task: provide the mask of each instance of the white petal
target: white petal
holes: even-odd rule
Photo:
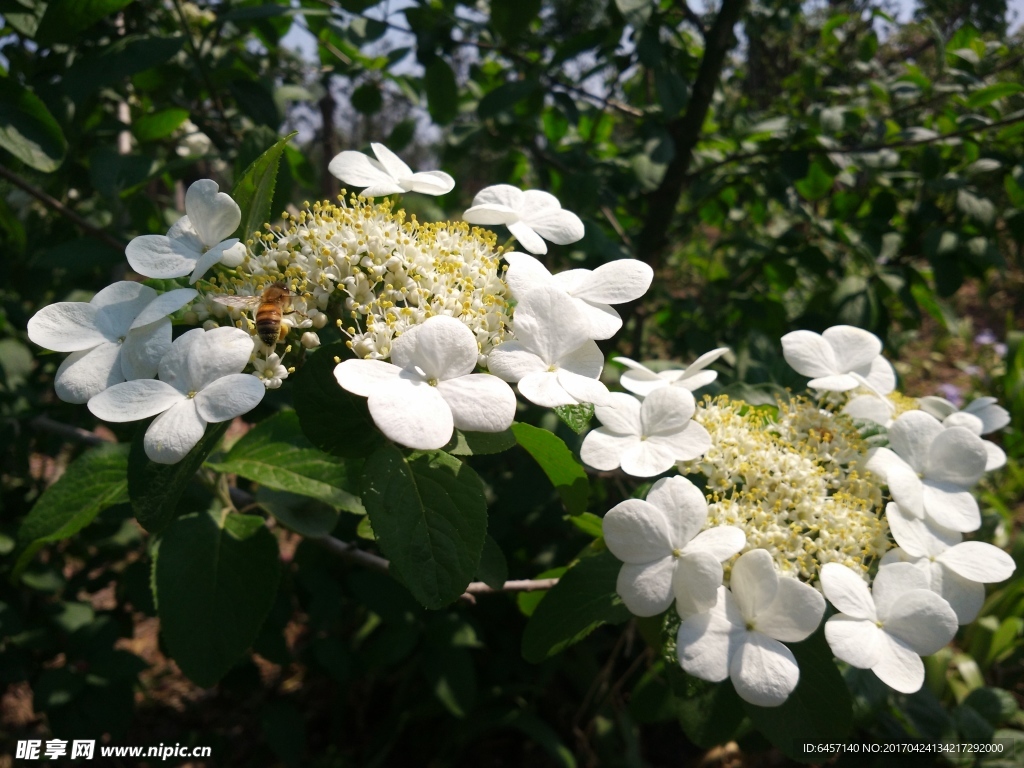
[[[924,514],[924,486],[918,474],[901,458],[888,448],[878,448],[869,452],[866,467],[870,472],[884,479],[893,498],[905,512],[919,517]]]
[[[837,374],[813,379],[808,382],[808,387],[815,389],[827,391],[843,392],[851,390],[860,386],[860,381],[853,376],[848,374]]]
[[[997,404],[996,398],[988,397],[982,397],[973,401],[964,408],[964,412],[971,414],[981,419],[983,425],[981,434],[988,434],[1003,428],[1010,423],[1010,415],[1008,411]]]
[[[57,371],[54,384],[57,396],[65,402],[81,404],[111,386],[124,381],[120,359],[121,345],[115,343],[105,342],[91,349],[75,352],[70,355],[62,362]]]
[[[953,610],[960,625],[964,625],[973,621],[979,614],[984,604],[986,593],[984,583],[967,579],[953,571],[944,567],[938,563],[933,563],[934,569],[930,588],[946,601]]]
[[[489,354],[487,360],[487,367],[490,372],[508,382],[515,383],[531,373],[545,372],[547,366],[537,355],[526,350],[520,342],[510,341],[501,344],[493,349]]]
[[[97,325],[98,308],[86,302],[58,302],[42,308],[28,321],[27,328],[29,339],[39,346],[58,352],[73,352],[87,350],[108,341],[116,341],[116,336],[109,338]]]
[[[870,591],[864,580],[848,567],[838,563],[826,563],[820,571],[820,581],[824,594],[839,612],[855,619],[874,622],[877,617],[875,604]]]
[[[100,419],[111,422],[124,422],[144,419],[162,413],[185,399],[176,389],[166,383],[153,379],[141,379],[114,385],[93,397],[88,403],[89,410]]]
[[[671,385],[669,381],[656,375],[652,378],[648,378],[642,374],[636,371],[625,371],[620,378],[620,384],[626,389],[642,397],[645,397],[654,391]]]
[[[923,484],[923,506],[927,517],[937,525],[954,531],[967,532],[977,530],[981,523],[980,512],[977,501],[971,493],[956,485],[942,483],[926,480]]]
[[[799,669],[793,653],[781,643],[759,632],[749,632],[741,645],[737,648],[730,661],[730,676],[737,693],[744,701],[761,707],[772,707],[782,705],[799,682]]]
[[[200,252],[189,249],[186,243],[174,240],[162,235],[143,235],[133,239],[126,247],[126,254],[129,264],[135,272],[148,277],[165,279],[179,277],[190,274],[195,267],[197,259],[201,256]]]
[[[514,298],[518,298],[534,288],[539,286],[553,284],[552,275],[542,263],[531,255],[517,252],[508,252],[501,256],[509,263],[509,268],[505,274],[505,280]]]
[[[897,418],[889,428],[888,435],[891,448],[917,473],[926,473],[928,466],[928,457],[932,443],[944,430],[940,422],[922,411],[908,411]]]
[[[709,611],[716,603],[718,588],[722,585],[723,569],[720,561],[707,552],[696,551],[683,554],[677,561],[672,584],[672,590],[676,603],[677,613],[684,619],[692,615]]]
[[[439,380],[452,379],[471,373],[476,366],[478,355],[477,343],[473,332],[460,320],[444,315],[437,315],[401,334],[392,344],[391,359],[394,364],[402,368],[412,370],[418,367],[426,378]]]
[[[667,447],[655,444],[651,441],[644,441],[637,440],[622,453],[620,464],[623,471],[635,477],[652,477],[671,469],[675,463],[674,453]]]
[[[873,621],[840,614],[831,617],[825,624],[825,636],[831,650],[837,658],[857,668],[870,669],[879,662],[882,649],[886,644],[881,636],[882,632]]]
[[[328,169],[331,174],[345,183],[357,187],[371,187],[378,184],[391,184],[397,187],[397,182],[379,163],[372,160],[363,153],[354,151],[345,151],[335,156],[329,164]]]
[[[665,447],[675,457],[676,461],[689,461],[703,455],[711,446],[712,441],[710,435],[704,427],[695,421],[691,421],[683,430],[672,435],[656,435],[649,438],[647,442],[656,445]]]
[[[888,424],[892,418],[892,412],[888,404],[880,398],[872,394],[853,397],[843,408],[843,412],[851,418],[869,420],[884,426]]]
[[[454,426],[451,410],[437,389],[426,383],[398,379],[372,392],[368,400],[369,410],[378,428],[390,439],[408,447],[423,450],[442,448],[451,438]]]
[[[348,359],[343,361],[335,367],[334,372],[335,377],[341,387],[354,394],[364,397],[368,397],[381,386],[396,379],[401,371],[399,367],[381,360]]]
[[[718,376],[718,372],[714,371],[700,371],[692,375],[688,374],[678,379],[676,386],[683,387],[692,392],[710,384],[716,380]]]
[[[395,194],[400,194],[406,191],[399,183],[392,181],[389,176],[389,181],[382,181],[366,187],[359,192],[360,197],[372,198]]]
[[[234,268],[240,265],[244,262],[247,255],[247,249],[244,243],[234,239],[230,239],[211,249],[220,253],[220,264],[228,268]],[[235,243],[232,245],[227,245],[231,243]]]
[[[882,632],[881,637],[882,651],[877,664],[871,668],[881,681],[898,692],[913,693],[920,689],[924,681],[924,666],[919,655],[909,648],[900,640]]]
[[[230,238],[216,244],[211,247],[197,259],[196,264],[191,273],[189,283],[194,284],[203,277],[210,268],[219,263],[222,263],[226,254],[237,246],[240,241],[236,238]]]
[[[731,595],[725,587],[719,587],[715,606],[707,612],[691,616],[683,620],[677,634],[677,653],[681,666],[690,674],[700,679],[715,682],[723,680],[729,676],[729,658],[734,637],[739,638],[745,634],[742,619]]]
[[[613,261],[602,265],[588,274],[579,286],[570,293],[578,298],[605,304],[617,304],[632,301],[640,298],[647,292],[653,279],[653,270],[649,265],[636,259],[627,258]]]
[[[505,184],[500,184],[487,187],[478,192],[472,202],[472,206],[489,205],[500,205],[512,210],[518,211],[523,204],[524,194],[519,188]]]
[[[670,539],[673,548],[684,548],[703,527],[707,519],[708,509],[706,500],[702,492],[689,480],[681,476],[667,477],[654,483],[647,495],[646,501],[662,511],[669,523]]]
[[[947,399],[937,396],[925,396],[918,399],[918,403],[921,410],[923,410],[941,421],[951,414],[958,412],[956,406]]]
[[[759,632],[778,640],[786,642],[798,642],[804,640],[817,629],[824,614],[826,603],[821,593],[812,587],[799,581],[795,578],[784,577],[779,579],[778,588],[775,598],[771,604],[757,612],[756,627]]]
[[[863,369],[857,372],[864,377],[866,381],[878,394],[883,395],[889,394],[895,389],[896,381],[896,373],[891,363],[883,357],[877,356],[866,370]]]
[[[639,438],[634,435],[627,435],[611,432],[602,427],[588,432],[580,448],[580,456],[583,463],[594,469],[602,471],[608,471],[616,469],[620,466],[622,456],[630,447],[639,444]]]
[[[463,214],[463,219],[467,222],[474,224],[487,226],[506,225],[513,223],[519,220],[518,212],[507,206],[496,204],[479,204],[467,209]]]
[[[538,405],[551,408],[566,405],[576,405],[580,402],[566,391],[560,384],[556,372],[545,371],[530,373],[518,382],[519,393],[528,400]]]
[[[452,411],[454,426],[460,430],[476,432],[499,432],[509,428],[514,419],[517,405],[515,394],[507,383],[496,376],[485,374],[471,374],[457,378],[440,381],[436,387]]]
[[[802,330],[788,333],[782,337],[781,341],[785,359],[793,369],[802,375],[814,378],[826,377],[839,372],[838,365],[834,349],[821,335],[808,331]]]
[[[446,194],[454,188],[455,184],[453,177],[443,171],[427,171],[413,174],[410,178],[402,183],[409,191],[437,196]]]
[[[248,363],[254,348],[253,338],[246,332],[234,327],[222,327],[209,330],[196,340],[189,350],[188,361],[188,369],[192,385],[198,392],[211,382],[230,374],[239,373]]]
[[[559,202],[549,194],[535,190],[529,190],[524,195],[524,206],[519,210],[523,220],[541,237],[556,244],[569,244],[580,240],[585,232],[583,223],[576,214],[564,209],[551,207],[546,204],[539,204],[541,197],[554,199],[557,206]]]
[[[395,154],[384,145],[377,143],[371,143],[371,148],[380,164],[386,173],[396,180],[401,181],[410,177],[413,175],[411,168]]]
[[[590,326],[590,338],[597,340],[609,339],[622,328],[622,319],[616,311],[606,304],[589,302],[581,299],[574,299],[575,304]]]
[[[850,372],[869,365],[881,354],[882,345],[878,337],[862,329],[846,325],[841,325],[828,328],[823,332],[822,336],[833,348],[837,365],[837,370],[841,372]]]
[[[547,254],[547,245],[538,233],[536,233],[532,227],[522,221],[515,221],[505,224],[512,235],[525,250],[535,254]]]
[[[188,369],[188,358],[192,345],[198,341],[206,333],[201,327],[186,332],[173,341],[171,348],[161,359],[158,368],[158,375],[161,380],[175,387],[180,392],[186,394],[194,389]]]
[[[597,344],[593,341],[587,340],[578,347],[561,357],[557,364],[559,369],[587,378],[596,380],[600,378],[604,363],[604,356]]]
[[[144,446],[147,456],[156,463],[173,464],[183,459],[202,438],[205,432],[206,423],[198,414],[194,400],[186,399],[177,403],[154,420],[147,430],[144,439]]]
[[[980,436],[984,427],[982,420],[973,414],[965,412],[957,412],[952,414],[943,420],[943,426],[948,428],[956,426],[965,428],[974,434]]]
[[[987,457],[985,468],[985,472],[993,471],[1005,466],[1007,459],[1005,452],[998,446],[991,441],[985,440],[983,442]]]
[[[130,325],[131,329],[139,328],[166,317],[187,304],[199,294],[197,290],[186,288],[180,288],[163,293],[154,299],[138,314]]]
[[[587,342],[592,342],[589,336],[589,323],[576,306],[574,300],[563,291],[551,285],[537,287],[519,298],[514,315],[514,331],[517,339],[525,348],[541,357],[549,365],[558,363],[564,357],[576,351]]]
[[[642,432],[645,436],[662,435],[672,435],[680,432],[688,426],[695,412],[695,400],[693,394],[684,388],[668,387],[654,391],[644,399],[641,408],[641,420]]]
[[[886,506],[886,517],[895,542],[912,557],[933,557],[939,555],[962,540],[960,533],[936,526],[925,519],[917,517],[904,511],[897,503],[891,502]]]
[[[199,416],[209,423],[217,423],[232,419],[250,411],[260,403],[266,393],[266,388],[261,380],[255,376],[248,374],[235,373],[220,378],[203,388],[194,398]]]
[[[193,183],[186,192],[185,203],[186,212],[192,225],[204,244],[209,248],[230,237],[239,226],[241,219],[241,212],[239,207],[229,195],[218,191],[218,185],[213,180],[202,179]]]
[[[896,563],[879,568],[872,583],[872,593],[878,618],[884,621],[892,610],[894,605],[907,593],[911,591],[928,589],[928,574],[910,563]]]
[[[641,402],[636,398],[623,393],[610,393],[606,402],[595,407],[595,415],[607,431],[637,436],[641,435],[641,423],[640,418]]]
[[[135,328],[128,333],[121,347],[121,367],[124,378],[130,380],[156,377],[160,360],[170,350],[172,343],[172,326],[169,318],[164,318],[145,326]]]
[[[964,427],[948,427],[935,437],[930,446],[925,473],[927,479],[954,484],[966,488],[972,487],[984,474],[988,456],[983,440]]]
[[[660,509],[651,503],[637,499],[627,499],[614,507],[605,514],[602,523],[603,535],[609,550],[620,560],[629,564],[645,564],[671,556],[676,546],[668,516]]]
[[[699,356],[694,362],[687,366],[683,378],[685,379],[691,377],[711,364],[730,351],[726,346],[725,348],[716,348]]]
[[[938,556],[937,560],[952,571],[969,580],[984,583],[995,583],[1003,581],[1011,577],[1015,569],[1014,560],[1003,550],[990,544],[978,541],[969,541],[955,545]]]
[[[610,394],[605,385],[595,378],[578,374],[564,368],[559,368],[555,375],[560,386],[579,403],[591,403],[597,405],[607,403]]]
[[[118,281],[102,289],[91,299],[90,304],[102,310],[101,314],[106,315],[112,326],[116,327],[119,335],[125,333],[130,327],[132,320],[152,301],[157,298],[157,293],[154,289],[140,283],[132,281]]]
[[[919,655],[931,655],[951,641],[957,630],[958,622],[956,615],[948,603],[937,594],[927,589],[908,591],[892,604],[887,613],[883,618],[883,630],[888,634],[900,640],[909,648]]]
[[[744,618],[748,621],[753,620],[761,610],[767,608],[775,598],[779,587],[779,578],[770,555],[765,549],[753,549],[741,555],[734,564],[730,579],[730,586],[736,603]]]
[[[693,538],[684,550],[685,552],[694,551],[707,552],[722,562],[736,554],[746,545],[746,538],[744,532],[739,528],[732,526],[716,526],[703,531]]]
[[[645,564],[626,564],[622,566],[617,579],[616,590],[626,606],[634,615],[644,617],[654,616],[664,611],[671,605],[674,598],[672,587],[672,579],[676,566],[675,558],[669,556],[660,560]]]

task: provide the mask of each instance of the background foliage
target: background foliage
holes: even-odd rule
[[[837,693],[823,701],[800,695],[778,712],[743,707],[728,686],[706,687],[660,661],[659,627],[633,620],[609,597],[617,566],[598,543],[601,513],[634,491],[613,475],[585,479],[561,442],[578,448],[576,433],[539,408],[521,414],[510,452],[461,448],[486,488],[489,517],[481,562],[458,565],[488,583],[567,575],[550,594],[484,595],[434,611],[453,595],[416,593],[329,543],[324,535],[377,551],[366,515],[389,489],[373,489],[374,466],[408,461],[410,476],[430,476],[441,457],[365,456],[367,425],[355,415],[303,432],[329,406],[311,371],[332,355],[328,345],[250,417],[260,425],[243,437],[237,425],[206,463],[155,477],[141,474],[131,426],[108,427],[52,395],[57,358],[30,346],[24,330],[30,314],[51,301],[80,299],[126,273],[123,245],[136,234],[161,233],[181,214],[187,184],[207,177],[281,209],[339,192],[325,165],[336,152],[381,140],[416,166],[443,167],[459,180],[455,191],[436,201],[409,196],[405,207],[424,218],[457,217],[480,187],[499,182],[549,190],[587,223],[585,240],[551,252],[550,267],[590,266],[629,255],[651,263],[658,279],[605,351],[683,361],[718,345],[734,348],[716,387],[759,403],[800,382],[780,362],[777,338],[787,330],[851,323],[878,333],[901,362],[903,390],[930,395],[940,383],[1000,398],[1014,416],[1004,440],[1010,462],[984,488],[986,528],[1024,564],[1018,533],[1024,488],[1024,345],[1020,328],[1024,222],[1024,43],[1008,33],[1005,2],[929,0],[907,23],[894,23],[885,3],[851,0],[827,3],[723,1],[706,10],[670,0],[529,0],[481,4],[442,0],[374,5],[371,0],[232,1],[0,0],[0,223],[5,270],[0,292],[0,406],[6,438],[0,452],[0,662],[3,741],[42,736],[104,738],[115,744],[173,742],[213,745],[216,765],[675,765],[704,753],[716,760],[792,751],[796,738],[972,741],[1021,726],[1024,577],[994,589],[979,622],[929,662],[929,682],[915,696],[895,696],[865,672],[830,681],[819,636],[797,647],[806,680]],[[269,167],[249,164],[294,129],[298,136],[281,146],[276,186],[259,183]],[[237,476],[237,489],[218,482],[215,470]],[[300,36],[301,55],[281,44]],[[209,450],[226,434],[210,429]]]

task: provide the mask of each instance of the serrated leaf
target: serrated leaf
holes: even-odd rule
[[[352,356],[344,342],[339,341],[321,347],[308,355],[305,363],[294,378],[295,407],[303,433],[316,448],[341,457],[363,457],[372,452],[381,439],[380,434],[370,417],[365,398],[356,396],[341,388],[334,377],[335,357],[345,358]]]
[[[54,172],[63,163],[67,150],[67,143],[60,126],[41,100],[34,93],[20,85],[11,77],[2,77],[0,81],[0,146],[22,162],[34,169],[46,173]]]
[[[297,414],[292,411],[285,411],[266,419],[242,437],[220,461],[207,463],[215,470],[239,475],[267,487],[317,499],[333,507],[358,514],[365,513],[358,498],[345,488],[354,487],[355,481],[345,464],[336,458],[315,448],[302,433]]]
[[[606,549],[599,553],[585,557],[567,571],[555,586],[545,595],[531,615],[522,638],[522,652],[525,659],[532,663],[538,663],[583,639],[602,624],[618,624],[630,619],[630,614],[616,593],[616,580],[622,564]]]
[[[176,464],[160,464],[150,461],[144,452],[144,428],[139,428],[132,443],[128,460],[128,490],[133,510],[140,525],[151,533],[159,533],[179,514],[178,503],[184,491],[205,459],[215,448],[227,430],[230,421],[208,425],[204,436],[188,455]]]
[[[128,501],[128,445],[102,445],[91,449],[70,464],[62,476],[44,492],[22,522],[18,531],[18,541],[29,548],[18,562],[18,572],[24,567],[42,544],[68,538],[89,524],[105,508]]]
[[[195,513],[177,519],[162,535],[154,564],[154,579],[161,632],[171,654],[184,674],[203,688],[213,685],[239,660],[255,639],[275,600],[280,570],[277,542],[260,517],[236,514],[224,515],[218,519],[206,513]]]
[[[366,462],[362,497],[378,544],[391,562],[391,569],[425,607],[437,609],[457,599],[474,577],[480,560],[487,528],[487,510],[482,481],[469,467],[450,455],[439,451],[416,453],[406,458],[396,446],[388,444],[378,449]]]
[[[250,164],[234,187],[231,196],[241,209],[241,221],[235,235],[244,241],[258,231],[262,231],[262,225],[269,220],[280,159],[288,142],[298,133],[294,131],[287,136],[279,140]]]
[[[586,429],[593,417],[595,411],[593,403],[583,403],[581,404],[562,406],[557,406],[553,409],[560,420],[564,423],[577,434],[581,434]]]
[[[83,32],[102,19],[116,13],[135,0],[49,0],[35,36],[36,41],[40,46],[48,47],[57,42],[73,42]]]
[[[569,513],[574,516],[586,510],[590,492],[589,483],[584,469],[575,459],[563,441],[551,432],[527,424],[515,423],[511,428],[519,444],[531,455],[548,477]]]

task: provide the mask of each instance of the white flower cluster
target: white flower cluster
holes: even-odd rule
[[[837,659],[870,670],[898,692],[918,691],[925,677],[922,658],[950,642],[958,626],[975,619],[985,598],[984,584],[1006,580],[1014,570],[1013,559],[993,545],[961,538],[980,526],[980,512],[970,491],[983,473],[1006,462],[1000,449],[978,437],[1006,425],[1009,415],[987,397],[961,411],[938,397],[916,402],[895,392],[896,377],[876,336],[857,328],[838,325],[820,334],[800,330],[782,337],[785,358],[824,397],[779,403],[777,416],[720,395],[695,406],[691,391],[712,382],[717,374],[703,369],[726,350],[712,350],[686,369],[655,370],[625,358],[621,384],[643,399],[615,392],[594,410],[603,425],[587,434],[580,452],[584,462],[599,470],[620,469],[635,476],[654,476],[673,468],[705,476],[705,494],[680,475],[657,480],[645,501],[628,500],[611,509],[604,518],[604,536],[610,550],[624,563],[616,587],[626,606],[638,616],[655,616],[673,604],[681,619],[676,644],[677,661],[692,675],[712,682],[730,678],[742,699],[760,706],[777,706],[786,700],[799,681],[798,662],[784,643],[802,641],[820,626],[827,598],[839,612],[825,623],[825,636]],[[870,447],[858,431],[856,419],[869,419],[888,429],[889,447]],[[842,398],[843,412],[835,411],[835,397]],[[884,508],[883,487],[892,499]]]

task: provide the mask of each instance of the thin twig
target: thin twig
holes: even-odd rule
[[[92,224],[62,203],[45,192],[26,181],[5,166],[0,165],[0,176],[9,181],[51,209],[62,215],[92,237],[96,238],[118,251],[123,252],[127,244]]]
[[[82,428],[55,421],[43,415],[39,415],[33,418],[29,423],[32,429],[54,433],[73,441],[84,443],[90,445],[99,445],[117,442],[115,438],[100,435]]]

